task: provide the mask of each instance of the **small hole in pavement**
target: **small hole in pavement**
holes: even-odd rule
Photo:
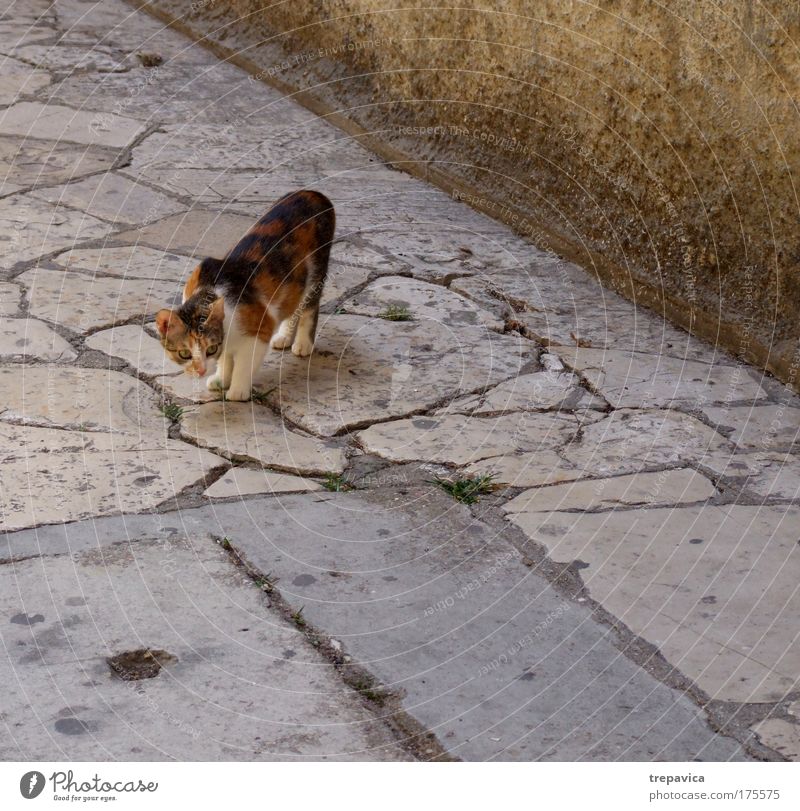
[[[120,678],[126,681],[142,680],[156,677],[163,666],[178,661],[176,657],[164,650],[144,648],[132,651],[127,651],[108,658],[107,662],[112,671]]]

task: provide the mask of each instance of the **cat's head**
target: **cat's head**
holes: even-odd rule
[[[156,314],[155,321],[162,344],[167,354],[189,374],[200,378],[215,371],[224,336],[224,302],[222,297],[210,302],[199,294],[188,299],[177,310],[163,309]]]

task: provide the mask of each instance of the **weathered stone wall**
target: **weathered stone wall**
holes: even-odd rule
[[[427,10],[404,0],[322,0],[265,4],[257,0],[156,0],[154,6],[255,64],[263,76],[338,111],[383,144],[412,158],[406,167],[447,185],[448,178],[468,184],[467,199],[513,224],[541,247],[552,247],[600,274],[606,282],[743,356],[763,363],[794,384],[800,333],[800,251],[798,223],[798,99],[800,5],[772,0],[604,0],[593,4],[571,0],[463,0],[457,5],[426,0]]]

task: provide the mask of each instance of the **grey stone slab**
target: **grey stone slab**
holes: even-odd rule
[[[800,458],[794,455],[780,452],[728,453],[721,450],[704,455],[699,464],[716,476],[721,476],[735,485],[763,497],[790,500],[797,500],[800,496]]]
[[[139,318],[143,321],[163,307],[171,305],[178,292],[174,283],[167,281],[141,279],[112,278],[38,268],[24,272],[17,279],[26,286],[31,313],[41,319],[58,324],[80,333],[112,326],[133,318]]]
[[[267,466],[309,474],[339,473],[344,469],[345,457],[341,448],[331,443],[292,431],[270,410],[258,404],[218,401],[185,409],[181,421],[181,435],[204,447],[211,449],[229,458],[255,461]]]
[[[32,259],[62,249],[68,248],[85,239],[103,237],[112,229],[110,225],[86,214],[57,207],[27,196],[14,195],[0,199],[0,267],[11,268],[18,262]]]
[[[520,513],[509,516],[532,540],[542,545],[554,560],[562,562],[582,561],[581,574],[593,598],[637,633],[655,645],[672,664],[698,683],[713,699],[744,702],[778,701],[800,686],[800,648],[795,619],[800,608],[800,593],[796,587],[795,570],[800,556],[796,528],[800,512],[797,508],[706,505],[593,513]]]
[[[737,742],[713,732],[691,701],[630,662],[613,646],[609,630],[595,623],[586,607],[566,600],[520,561],[519,554],[457,504],[440,493],[413,490],[400,497],[392,493],[284,495],[150,516],[127,516],[8,534],[8,552],[97,549],[120,541],[224,535],[254,566],[279,578],[280,593],[318,629],[340,642],[342,651],[367,668],[385,686],[403,692],[402,707],[432,731],[452,754],[468,760],[747,760]]]
[[[145,129],[139,120],[109,112],[102,113],[74,109],[56,104],[24,101],[0,111],[0,135],[13,135],[28,138],[46,139],[84,144],[121,148],[132,142]]]
[[[385,727],[368,710],[296,628],[269,609],[265,597],[214,542],[164,538],[67,556],[35,559],[0,567],[0,603],[5,621],[0,624],[4,655],[0,660],[6,733],[0,742],[2,760],[48,761],[407,760]],[[166,651],[171,656],[154,678],[126,682],[111,671],[107,658],[144,648]]]
[[[262,390],[273,389],[268,400],[292,421],[317,434],[330,435],[392,417],[398,417],[428,409],[447,399],[478,390],[511,377],[536,357],[535,349],[520,336],[502,335],[478,327],[464,326],[455,333],[449,328],[433,321],[396,322],[350,315],[321,316],[314,353],[309,359],[298,359],[285,353],[269,353],[261,374]]]
[[[7,105],[14,104],[21,96],[32,95],[50,83],[50,75],[45,71],[37,69],[17,60],[6,57],[0,57],[2,61],[2,75],[0,75],[0,105]]]
[[[503,332],[504,322],[471,301],[441,286],[420,280],[398,277],[384,277],[374,281],[352,299],[345,302],[342,307],[345,312],[376,317],[391,315],[401,312],[402,318],[412,321],[422,321],[431,320],[457,331],[460,326],[468,325]]]
[[[615,408],[643,408],[662,407],[683,403],[695,408],[702,408],[708,405],[741,401],[756,402],[766,397],[766,393],[745,366],[711,364],[657,353],[633,352],[623,349],[594,349],[576,348],[568,351],[560,349],[559,356],[570,366],[577,371]]]
[[[149,279],[175,282],[176,289],[180,289],[191,271],[197,264],[197,260],[191,257],[135,245],[122,247],[105,245],[99,248],[74,249],[54,257],[54,263],[67,269],[96,274],[122,277],[128,279]]]
[[[791,722],[780,718],[771,718],[754,725],[753,729],[764,744],[775,750],[788,760],[796,762],[800,760],[800,724]]]
[[[135,224],[153,222],[186,209],[187,206],[117,173],[107,173],[94,175],[78,182],[34,192],[32,196],[57,205],[80,209],[93,216],[119,224]]]
[[[111,168],[115,156],[111,152],[98,148],[51,141],[40,141],[33,138],[0,137],[0,194],[6,194],[28,187],[68,181],[90,173]]]
[[[256,219],[233,214],[194,209],[188,213],[174,215],[136,229],[115,235],[115,240],[126,244],[150,246],[171,252],[199,257],[214,256],[220,258],[225,255],[254,224]]]
[[[717,425],[717,430],[729,437],[740,448],[749,450],[770,451],[780,449],[797,449],[800,445],[800,408],[781,403],[760,405],[705,407],[702,412],[713,424]]]
[[[276,493],[287,493],[322,490],[322,486],[313,480],[300,477],[271,471],[245,468],[233,468],[227,472],[203,493],[210,498],[228,498],[246,495]]]
[[[5,318],[0,321],[0,359],[9,360],[33,359],[48,361],[73,361],[77,355],[68,342],[44,324],[34,319],[18,318]]]
[[[124,360],[142,374],[151,375],[165,375],[183,374],[176,371],[178,367],[166,354],[159,341],[150,335],[137,325],[124,325],[95,333],[86,340],[86,346],[103,352],[108,355]]]
[[[5,282],[0,282],[0,316],[7,317],[16,315],[19,311],[19,307],[22,295],[22,290],[17,284]]]
[[[526,490],[502,506],[508,513],[548,513],[554,511],[608,509],[622,506],[645,505],[656,506],[695,502],[707,500],[716,494],[716,489],[710,481],[695,470],[684,468],[654,472],[633,474],[601,479],[581,480]]]
[[[134,56],[96,42],[86,46],[57,43],[53,45],[29,44],[21,45],[12,51],[14,56],[46,70],[70,73],[74,71],[81,72],[95,71],[103,73],[110,72],[125,72],[135,65]]]

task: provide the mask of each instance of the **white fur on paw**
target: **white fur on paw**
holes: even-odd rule
[[[314,344],[310,339],[306,337],[297,337],[292,345],[292,353],[299,357],[306,357],[312,354]]]
[[[232,386],[227,390],[225,399],[229,401],[244,402],[250,400],[251,394],[250,388],[245,389]]]
[[[271,340],[270,345],[273,349],[280,350],[287,348],[292,344],[292,336],[288,335],[276,334]]]
[[[209,378],[206,385],[209,391],[220,391],[225,390],[226,386],[224,385],[221,377],[218,373]]]

